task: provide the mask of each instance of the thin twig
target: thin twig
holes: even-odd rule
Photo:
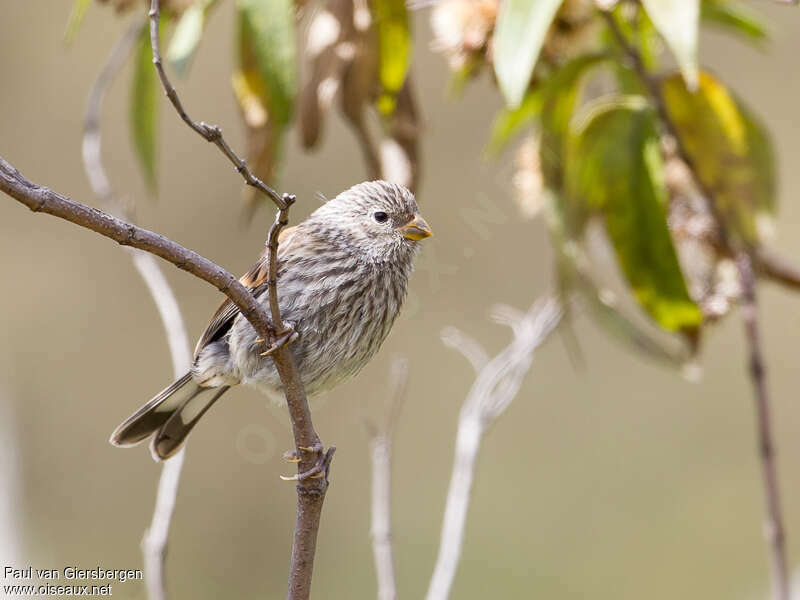
[[[281,195],[251,173],[244,162],[226,142],[219,127],[193,121],[187,114],[163,67],[159,44],[159,23],[160,19],[159,0],[150,0],[150,33],[154,64],[165,93],[183,121],[206,140],[215,144],[234,165],[248,184],[262,192],[274,202],[279,211],[269,232],[267,242],[268,260],[268,296],[271,315],[271,327],[264,337],[272,342],[271,356],[283,385],[293,431],[296,455],[300,458],[296,477],[298,501],[287,591],[287,600],[307,600],[310,595],[317,536],[324,498],[329,484],[328,474],[335,447],[324,448],[314,428],[305,390],[288,345],[276,343],[285,332],[280,315],[277,288],[277,254],[279,233],[288,222],[288,212],[296,197],[288,194]]]
[[[757,273],[771,280],[791,288],[800,288],[800,268],[793,264],[785,258],[759,247],[755,252],[754,260]]]
[[[506,307],[499,307],[494,312],[495,320],[511,327],[514,335],[512,342],[488,362],[481,359],[486,356],[485,351],[476,352],[474,348],[480,348],[478,343],[459,331],[449,327],[442,335],[447,345],[460,350],[476,370],[476,378],[461,409],[455,447],[454,462],[443,521],[438,557],[427,595],[427,600],[446,600],[449,596],[461,554],[467,514],[475,472],[477,457],[484,432],[508,407],[520,389],[521,384],[531,365],[534,351],[557,325],[563,314],[560,304],[554,297],[535,303],[526,314]],[[461,343],[457,347],[451,342],[458,338]]]
[[[150,21],[151,43],[153,51],[153,62],[166,95],[183,121],[193,130],[207,141],[215,144],[236,168],[237,172],[241,174],[247,184],[259,190],[272,200],[278,208],[288,208],[285,196],[283,197],[252,173],[247,166],[245,161],[234,152],[223,137],[220,127],[192,120],[185,111],[174,87],[167,76],[164,69],[160,52],[159,35],[160,7],[159,0],[151,0],[151,7],[149,13]]]
[[[393,438],[404,396],[408,373],[408,364],[406,358],[398,357],[393,362],[389,390],[386,421],[383,427],[378,428],[369,422],[365,422],[370,433],[370,442],[372,469],[371,512],[371,536],[378,591],[378,600],[394,600],[397,596],[391,532],[391,466]]]
[[[143,27],[144,22],[137,22],[130,26],[112,50],[90,93],[84,122],[83,151],[84,166],[93,190],[107,210],[132,220],[132,214],[122,202],[116,201],[102,161],[101,148],[100,115],[105,94],[129,55]],[[142,548],[148,598],[152,600],[164,600],[168,597],[166,582],[166,552],[172,515],[174,510],[185,452],[183,447],[175,456],[163,465],[156,496],[155,508],[151,522],[142,539]],[[172,361],[174,377],[179,378],[191,367],[191,350],[188,336],[177,300],[153,255],[130,248],[132,260],[156,305],[165,331]]]
[[[791,596],[790,578],[786,554],[785,530],[783,524],[774,443],[771,428],[770,405],[764,361],[760,347],[760,328],[758,319],[755,278],[752,266],[752,262],[746,254],[742,253],[739,257],[739,269],[742,289],[741,310],[749,351],[748,359],[750,376],[754,387],[758,445],[767,510],[767,517],[764,534],[767,540],[771,555],[771,566],[773,597],[777,600],[788,600]]]
[[[610,30],[639,78],[650,94],[662,123],[667,131],[675,140],[678,153],[691,172],[697,185],[707,200],[709,210],[715,219],[721,244],[727,253],[736,260],[742,289],[741,309],[749,351],[749,371],[754,390],[759,452],[766,505],[766,517],[765,536],[769,545],[773,595],[774,600],[789,600],[791,595],[786,548],[786,538],[781,507],[774,441],[770,418],[770,401],[766,381],[766,372],[759,332],[755,270],[777,265],[777,261],[762,261],[757,250],[735,243],[729,234],[724,220],[718,210],[714,192],[697,175],[696,164],[688,152],[678,129],[670,117],[658,79],[648,71],[637,49],[629,43],[611,14],[602,10],[601,12]],[[789,271],[774,269],[772,275],[785,282]]]

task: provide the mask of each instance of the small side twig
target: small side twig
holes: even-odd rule
[[[800,268],[784,258],[775,253],[759,247],[755,252],[754,260],[756,271],[768,279],[791,288],[800,288]]]
[[[329,483],[328,474],[335,447],[331,446],[326,452],[313,425],[304,386],[297,370],[292,353],[286,344],[277,343],[280,336],[285,333],[280,315],[277,288],[277,255],[279,234],[288,222],[288,212],[296,197],[288,194],[281,195],[251,173],[244,160],[235,153],[225,140],[219,127],[193,121],[186,112],[163,67],[159,43],[160,0],[151,0],[149,15],[153,62],[166,95],[181,118],[189,127],[208,141],[215,144],[234,165],[247,184],[262,192],[274,202],[278,211],[267,240],[268,262],[268,292],[271,320],[261,335],[271,342],[270,354],[282,383],[293,431],[296,455],[300,458],[297,475],[293,479],[297,481],[297,512],[292,548],[287,596],[287,600],[307,600],[310,595],[317,536],[323,503]]]
[[[637,49],[628,41],[611,14],[606,11],[600,11],[609,29],[651,97],[664,128],[675,140],[678,153],[691,172],[697,185],[707,200],[709,210],[714,218],[722,247],[736,262],[742,289],[741,308],[749,354],[748,369],[754,389],[758,443],[766,507],[766,522],[765,533],[769,548],[773,596],[774,600],[789,600],[791,595],[786,546],[785,528],[781,508],[774,439],[770,418],[770,401],[766,380],[766,370],[760,340],[757,307],[755,270],[778,265],[776,261],[764,261],[759,258],[759,251],[734,242],[718,209],[714,191],[704,184],[697,175],[698,171],[694,161],[688,152],[678,129],[670,117],[658,79],[648,71]],[[774,269],[772,275],[785,283],[796,274],[787,269]]]
[[[91,186],[106,210],[132,220],[131,210],[123,203],[116,200],[102,161],[100,123],[102,105],[105,94],[129,55],[145,23],[137,22],[130,26],[112,50],[89,95],[85,117],[82,150],[84,166]],[[147,591],[149,600],[164,600],[168,597],[166,582],[166,551],[172,515],[175,505],[186,448],[182,448],[175,456],[163,465],[156,496],[155,508],[151,522],[142,539],[142,549]],[[191,367],[191,352],[189,340],[181,312],[175,295],[153,256],[140,250],[130,249],[132,261],[155,303],[165,331],[172,361],[174,377],[179,378]]]
[[[476,370],[476,378],[461,409],[457,434],[453,467],[444,516],[439,551],[433,575],[426,596],[427,600],[446,600],[449,596],[460,558],[477,457],[484,432],[507,408],[515,397],[532,362],[535,349],[542,343],[558,324],[563,314],[560,304],[554,297],[535,303],[526,314],[507,307],[497,307],[494,312],[494,320],[512,327],[514,338],[508,346],[489,361],[479,344],[455,328],[449,328],[442,333],[443,343],[462,352]]]
[[[397,596],[391,530],[391,465],[394,434],[403,400],[408,376],[408,364],[406,358],[398,357],[393,362],[389,387],[388,406],[386,421],[383,427],[377,427],[369,421],[364,421],[370,436],[370,451],[372,467],[371,508],[371,536],[378,591],[378,600],[395,600]]]

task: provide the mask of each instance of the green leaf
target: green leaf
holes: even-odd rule
[[[659,32],[664,38],[675,57],[689,89],[696,89],[698,81],[698,59],[697,55],[699,28],[699,8],[700,0],[642,0],[643,6]]]
[[[68,43],[73,42],[79,30],[84,18],[86,12],[92,0],[74,0],[74,2],[69,17],[64,37],[64,41]]]
[[[184,12],[177,24],[169,44],[166,55],[166,59],[179,76],[183,77],[187,73],[189,65],[197,49],[204,30],[205,13],[210,2],[206,0],[195,0]]]
[[[766,25],[759,15],[744,5],[726,0],[703,0],[701,7],[701,17],[704,21],[739,35],[756,44],[760,44],[768,40],[769,34]]]
[[[548,148],[548,154],[559,154],[560,140],[566,134],[572,111],[577,100],[582,75],[591,67],[611,57],[604,54],[587,54],[572,60],[561,67],[528,91],[522,103],[516,108],[507,107],[501,110],[494,120],[488,150],[490,156],[498,154],[514,137],[520,133],[538,117],[542,118],[542,128],[552,139],[547,141],[555,145]]]
[[[666,344],[626,316],[621,310],[613,294],[608,290],[601,290],[591,276],[591,265],[584,250],[577,241],[566,238],[564,224],[558,208],[562,203],[551,193],[545,193],[545,211],[548,226],[556,256],[556,275],[560,292],[566,296],[575,290],[586,303],[596,322],[612,336],[654,359],[675,366],[683,365],[690,356],[685,344],[680,344],[676,347]]]
[[[504,0],[500,4],[493,40],[493,63],[499,86],[509,106],[515,108],[519,106],[524,97],[548,30],[563,0]]]
[[[149,28],[143,27],[137,42],[133,79],[131,87],[130,110],[130,123],[135,151],[143,169],[146,180],[151,189],[155,189],[157,181],[156,156],[158,108],[161,95],[157,74],[153,64]]]
[[[706,72],[701,72],[698,92],[690,93],[679,76],[673,75],[663,81],[662,88],[667,110],[703,188],[712,192],[716,210],[725,221],[729,229],[739,240],[751,245],[759,243],[761,218],[774,210],[776,183],[774,156],[769,135],[765,128],[747,108],[728,91],[722,83]]]
[[[540,114],[544,101],[544,97],[541,86],[527,93],[519,108],[503,108],[495,118],[487,151],[490,156],[497,156],[513,138],[522,132]]]
[[[263,99],[269,111],[269,116],[286,125],[291,120],[296,92],[294,8],[292,0],[237,0],[239,12],[239,57],[241,70],[249,75],[251,73],[260,80],[260,88],[264,95]]]
[[[408,11],[404,0],[373,0],[373,6],[378,34],[379,52],[379,77],[382,88],[382,93],[378,100],[377,105],[381,113],[388,115],[392,113],[396,106],[396,97],[405,81],[410,62],[411,50],[410,28]]]
[[[543,173],[548,185],[559,191],[562,186],[562,174],[565,157],[565,149],[571,119],[579,101],[582,89],[583,77],[589,69],[609,59],[609,54],[592,54],[579,57],[567,63],[552,74],[543,84],[542,94],[544,99],[541,110],[541,161]]]
[[[689,331],[697,328],[702,322],[701,312],[689,296],[666,220],[667,195],[654,112],[642,96],[621,96],[611,99],[601,99],[587,108],[588,115],[573,137],[568,150],[566,185],[571,202],[579,203],[604,215],[607,230],[623,272],[638,301],[660,326],[669,331]]]
[[[685,343],[675,346],[668,345],[655,337],[624,314],[618,306],[614,297],[608,290],[600,290],[588,276],[581,274],[578,279],[576,289],[587,304],[590,311],[596,322],[612,336],[634,349],[639,353],[643,353],[653,359],[671,366],[684,366],[690,357],[690,353]]]

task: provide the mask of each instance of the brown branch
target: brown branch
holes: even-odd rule
[[[765,365],[760,346],[760,337],[756,294],[755,275],[753,271],[752,262],[746,254],[742,253],[739,257],[742,291],[741,309],[749,350],[749,369],[754,388],[756,407],[758,447],[762,465],[762,474],[767,506],[767,521],[765,525],[765,533],[771,553],[771,562],[773,594],[776,600],[788,600],[791,596],[789,575],[785,548],[786,544],[785,531],[783,524],[773,436],[771,429],[770,406],[765,370]]]
[[[277,206],[278,212],[268,235],[267,245],[268,257],[268,294],[272,326],[271,331],[258,332],[273,343],[269,351],[283,385],[294,436],[296,457],[300,458],[297,475],[292,478],[298,482],[296,487],[298,498],[296,522],[293,539],[287,595],[288,600],[307,600],[310,595],[317,536],[323,503],[328,485],[328,473],[335,447],[324,448],[314,428],[305,389],[288,345],[279,341],[285,333],[280,315],[277,288],[277,250],[280,231],[288,222],[288,211],[296,198],[292,195],[278,193],[251,173],[244,161],[227,144],[219,127],[193,121],[187,114],[163,67],[159,44],[159,0],[151,0],[150,17],[150,29],[153,61],[165,93],[183,121],[206,140],[215,144],[236,167],[247,183],[269,197]]]
[[[132,210],[115,197],[102,161],[100,122],[101,111],[105,94],[127,59],[145,22],[135,22],[123,35],[112,50],[89,95],[85,117],[82,149],[84,167],[92,189],[106,209],[122,216],[132,221]],[[146,580],[147,595],[150,600],[163,600],[167,599],[166,570],[166,550],[185,454],[185,447],[162,466],[152,519],[143,536],[141,544]],[[173,366],[174,378],[179,378],[190,368],[192,355],[188,336],[178,302],[157,261],[151,254],[135,249],[129,249],[133,263],[154,301],[164,326]]]
[[[114,217],[102,211],[70,199],[50,189],[36,184],[27,179],[15,168],[0,156],[0,190],[27,206],[31,211],[50,214],[96,232],[115,241],[121,245],[140,249],[155,255],[213,285],[231,300],[260,334],[268,336],[271,332],[271,323],[267,314],[254,297],[232,274],[209,260],[161,235]]]
[[[742,289],[741,309],[749,351],[749,372],[754,389],[758,442],[766,504],[766,536],[770,551],[773,595],[774,600],[789,600],[791,595],[786,550],[786,539],[781,508],[776,460],[769,408],[770,400],[766,380],[766,372],[759,332],[755,268],[776,267],[777,263],[773,261],[766,264],[760,259],[758,251],[734,243],[718,210],[713,191],[698,176],[695,162],[687,151],[680,134],[670,116],[657,78],[649,73],[637,49],[629,43],[610,13],[601,11],[608,26],[624,54],[630,61],[635,72],[649,93],[665,129],[675,140],[678,153],[691,172],[696,183],[707,200],[709,209],[716,222],[721,243],[726,252],[736,260]],[[787,282],[789,269],[777,270],[772,274],[784,276],[778,279]]]

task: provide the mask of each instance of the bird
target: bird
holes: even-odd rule
[[[414,195],[404,186],[379,180],[357,184],[324,203],[304,221],[281,232],[278,242],[277,269],[277,291],[281,318],[291,330],[289,346],[308,396],[319,394],[356,375],[370,361],[388,335],[406,297],[409,278],[420,247],[419,242],[434,234],[420,213]],[[243,383],[273,397],[280,397],[282,386],[273,361],[264,350],[264,341],[229,298],[221,304],[197,343],[191,369],[132,414],[113,431],[109,442],[118,447],[134,446],[150,438],[150,454],[159,462],[176,454],[200,418],[230,388]],[[269,305],[267,250],[240,281],[266,309]]]

